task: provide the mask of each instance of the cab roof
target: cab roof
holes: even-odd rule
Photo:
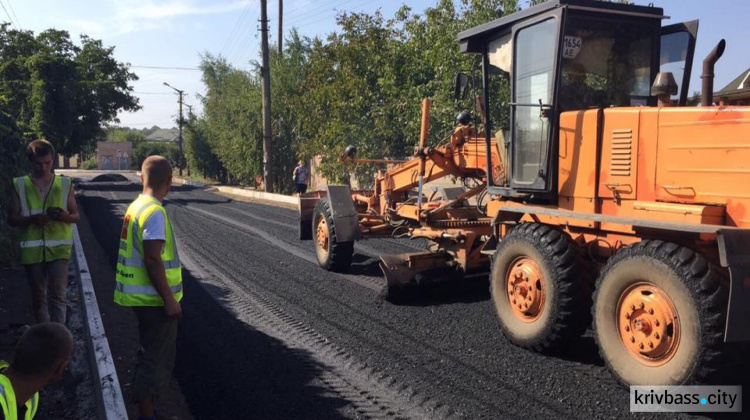
[[[480,53],[488,37],[508,29],[515,23],[557,8],[566,8],[590,12],[596,12],[637,17],[649,19],[663,19],[667,17],[663,15],[663,8],[606,2],[598,0],[548,0],[548,1],[521,11],[510,14],[484,24],[462,32],[458,34],[458,39],[461,53]]]

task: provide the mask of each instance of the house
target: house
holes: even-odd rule
[[[130,170],[133,163],[133,148],[131,142],[113,142],[99,141],[97,144],[97,148],[96,152],[98,164],[98,168],[104,170]]]
[[[149,142],[179,142],[179,129],[172,129],[159,129],[154,132],[146,137],[145,140]]]
[[[740,74],[739,76],[718,92],[714,93],[715,102],[727,105],[750,105],[750,68]]]

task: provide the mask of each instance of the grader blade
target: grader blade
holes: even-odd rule
[[[455,263],[452,257],[447,252],[419,252],[382,256],[379,264],[387,281],[385,297],[392,302],[404,301],[415,292],[418,287],[430,283],[435,283],[445,278],[449,278]]]

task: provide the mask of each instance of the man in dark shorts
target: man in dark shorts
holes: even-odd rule
[[[307,189],[307,185],[309,181],[310,176],[310,172],[304,165],[304,161],[300,160],[297,167],[294,169],[293,176],[297,194],[300,195],[305,193]]]

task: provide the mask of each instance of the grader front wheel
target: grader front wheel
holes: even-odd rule
[[[329,271],[342,272],[346,272],[350,268],[353,252],[353,242],[349,241],[345,242],[339,242],[337,238],[333,217],[329,202],[327,198],[323,198],[317,203],[313,213],[312,228],[315,249],[318,262],[321,267]]]
[[[728,293],[720,284],[717,269],[699,254],[685,247],[660,241],[645,241],[621,251],[611,258],[597,281],[593,310],[595,336],[602,357],[616,377],[625,385],[674,385],[702,383],[717,378],[730,361],[728,356],[722,352]]]

